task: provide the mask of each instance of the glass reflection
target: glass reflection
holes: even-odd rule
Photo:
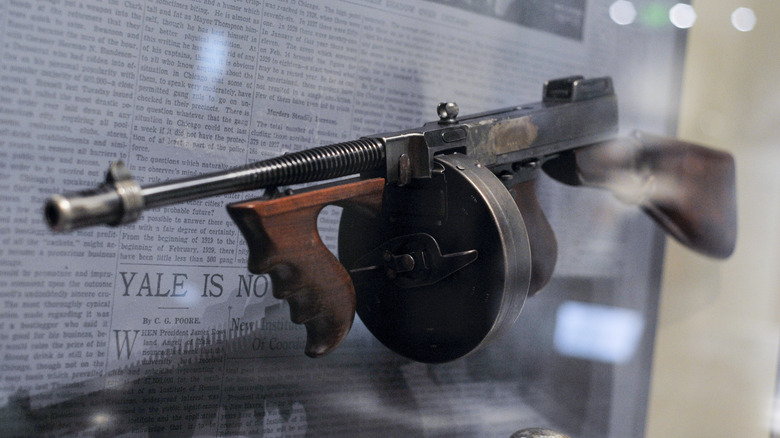
[[[620,25],[627,25],[633,23],[637,15],[637,11],[632,2],[625,0],[618,0],[611,5],[609,9],[609,16],[614,22]]]
[[[210,80],[214,81],[221,77],[226,64],[227,48],[227,42],[225,37],[220,34],[210,33],[202,46],[199,56],[199,70],[204,72]]]
[[[693,7],[688,4],[678,3],[671,8],[669,12],[669,18],[673,25],[678,28],[685,29],[692,27],[696,21],[697,15]]]
[[[103,413],[96,413],[92,418],[92,420],[93,426],[98,427],[104,427],[110,424],[111,422],[111,416],[107,414]]]
[[[742,32],[748,32],[754,29],[757,20],[756,15],[752,9],[744,7],[737,8],[732,14],[731,19],[732,25],[738,30]]]
[[[580,302],[569,301],[562,303],[557,312],[554,336],[554,348],[561,355],[603,362],[618,364],[627,362],[635,355],[644,329],[644,321],[639,311],[630,309]]]

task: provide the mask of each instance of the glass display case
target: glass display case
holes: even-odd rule
[[[768,3],[583,0],[414,1],[410,0],[203,0],[11,1],[0,4],[0,419],[0,436],[420,436],[508,437],[522,428],[551,428],[571,437],[780,436],[778,369],[780,279],[778,273],[780,174],[776,169],[780,91],[769,85],[780,71],[776,26],[780,7]],[[706,258],[669,239],[644,212],[599,189],[569,186],[537,171],[535,193],[557,239],[557,262],[549,284],[526,298],[515,324],[480,348],[447,363],[422,363],[397,353],[376,338],[360,310],[343,342],[332,352],[315,360],[304,355],[307,329],[290,321],[291,304],[273,296],[280,277],[246,270],[253,256],[224,205],[304,189],[299,185],[227,194],[148,209],[136,222],[55,233],[47,227],[42,208],[52,194],[95,188],[111,162],[122,161],[136,182],[145,187],[358,138],[414,128],[438,118],[439,102],[456,102],[462,116],[508,108],[549,108],[542,100],[546,81],[573,76],[611,77],[619,110],[619,136],[638,129],[726,150],[736,158],[739,237],[734,255],[724,261]],[[334,255],[365,238],[365,230],[340,224],[344,209],[329,205],[316,217],[319,236]],[[446,321],[447,303],[429,303],[424,312]],[[487,231],[473,227],[462,231],[476,237]],[[114,169],[113,185],[127,176]],[[453,226],[447,215],[437,226]]]

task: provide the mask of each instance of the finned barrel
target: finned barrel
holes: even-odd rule
[[[378,168],[385,168],[385,146],[382,140],[375,138],[365,138],[353,141],[329,145],[288,154],[223,171],[141,187],[132,178],[121,162],[113,163],[108,171],[105,182],[95,189],[52,196],[47,200],[44,210],[45,219],[51,229],[57,231],[66,231],[100,224],[117,225],[136,221],[143,210],[202,198],[243,191],[320,181],[351,175]]]

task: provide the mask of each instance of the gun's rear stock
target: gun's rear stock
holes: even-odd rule
[[[687,247],[712,257],[726,258],[733,252],[736,241],[736,189],[734,160],[730,154],[681,141],[637,132],[633,136],[609,141],[575,150],[545,168],[551,176],[565,183],[598,187],[608,189],[619,199],[625,202],[638,205],[672,236]]]

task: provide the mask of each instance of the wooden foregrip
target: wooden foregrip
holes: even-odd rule
[[[640,206],[668,233],[687,247],[713,257],[726,258],[734,251],[737,225],[736,206],[735,162],[730,154],[674,139],[658,137],[636,132],[632,137],[619,139],[579,149],[574,152],[577,174],[582,184],[607,188],[621,200]]]
[[[546,285],[553,273],[557,258],[557,240],[551,227],[543,213],[536,192],[536,180],[532,179],[514,186],[509,190],[521,213],[529,238],[531,257],[531,276],[529,290],[529,296],[533,295]]]
[[[273,293],[276,298],[287,300],[290,306],[290,318],[295,323],[305,325],[307,333],[305,352],[309,357],[319,357],[331,351],[344,339],[351,327],[354,318],[356,301],[354,287],[345,269],[323,243],[317,231],[317,217],[326,205],[366,208],[377,214],[381,207],[384,179],[378,178],[307,191],[303,193],[267,200],[255,200],[227,205],[228,212],[245,237],[249,250],[248,270],[257,274],[269,274],[273,284]]]

